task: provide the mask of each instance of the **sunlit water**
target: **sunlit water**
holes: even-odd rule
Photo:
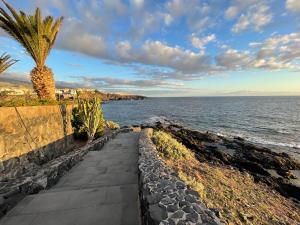
[[[120,101],[107,103],[103,106],[106,119],[117,121],[122,125],[126,125],[139,124],[154,118],[163,117],[179,122],[193,129],[201,131],[212,131],[227,136],[240,136],[250,141],[270,146],[277,150],[288,151],[297,155],[300,157],[300,97],[190,97],[188,98],[149,98],[145,100],[133,101]]]

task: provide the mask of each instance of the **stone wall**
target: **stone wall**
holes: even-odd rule
[[[157,153],[155,146],[151,141],[152,129],[143,129],[141,133],[139,143],[139,164],[141,211],[144,225],[186,225],[193,224],[198,225],[202,224],[211,225],[220,225],[221,223],[214,213],[205,206],[200,200],[197,192],[188,188],[185,183],[181,181],[173,170],[167,167]]]
[[[21,174],[35,165],[42,165],[50,160],[68,152],[73,142],[71,120],[72,106],[40,106],[18,107],[6,107],[0,108],[0,168],[1,178],[6,177],[11,178]]]

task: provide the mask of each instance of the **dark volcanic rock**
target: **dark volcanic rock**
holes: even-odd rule
[[[256,145],[247,141],[240,137],[228,138],[207,132],[204,133],[187,129],[177,124],[168,124],[168,125],[157,123],[155,128],[161,129],[169,133],[179,141],[194,152],[198,160],[202,162],[207,162],[225,165],[229,165],[243,171],[248,171],[254,178],[257,181],[263,182],[277,190],[283,195],[293,197],[300,200],[300,187],[292,184],[289,180],[297,178],[291,173],[291,170],[300,170],[300,163],[291,157],[286,153],[280,153],[274,152],[270,149]],[[275,170],[279,176],[276,177],[271,175],[267,170]]]
[[[246,160],[240,159],[242,160],[236,160],[235,165],[236,166],[241,169],[244,169],[252,173],[257,174],[263,175],[266,176],[270,176],[270,173],[265,170],[261,165],[255,162],[253,162]]]

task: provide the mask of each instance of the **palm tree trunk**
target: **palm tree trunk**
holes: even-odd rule
[[[45,99],[54,100],[56,99],[55,94],[55,83],[53,78],[53,74],[51,70],[45,66],[41,68],[39,68],[35,67],[31,72],[31,79],[33,86],[33,88],[37,94],[40,99]]]

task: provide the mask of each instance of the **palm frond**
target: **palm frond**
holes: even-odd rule
[[[54,44],[59,30],[61,26],[63,21],[63,16],[56,20],[51,16],[44,17],[43,19],[41,11],[38,7],[33,15],[28,15],[24,12],[20,11],[16,11],[13,7],[4,0],[2,0],[9,12],[8,14],[4,9],[0,7],[0,28],[4,29],[10,36],[20,43],[33,58],[38,68],[42,68],[45,64],[46,59],[50,52]]]
[[[0,74],[4,72],[7,69],[18,61],[18,60],[11,59],[11,56],[7,54],[6,55],[5,53],[1,55],[0,58]]]

